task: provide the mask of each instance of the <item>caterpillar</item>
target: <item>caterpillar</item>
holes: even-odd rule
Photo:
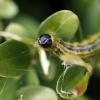
[[[41,35],[40,35],[38,39],[38,43],[41,47],[47,51],[49,51],[51,53],[53,52],[55,55],[59,57],[62,62],[62,65],[66,66],[65,67],[69,65],[76,64],[81,66],[85,66],[90,73],[91,75],[93,70],[90,64],[85,62],[86,61],[83,61],[89,57],[93,56],[100,52],[100,34],[95,34],[88,38],[82,41],[81,43],[77,42],[72,43],[63,41],[63,40],[55,36],[53,36],[49,34],[43,34]]]
[[[63,41],[62,39],[56,37],[49,34],[43,34],[38,38],[38,42],[40,46],[47,50],[52,50],[55,54],[60,56],[62,53],[67,53],[79,56],[82,58],[85,58],[90,57],[94,55],[98,52],[100,51],[100,34],[95,34],[92,36],[82,41],[81,43],[77,42],[72,43]]]

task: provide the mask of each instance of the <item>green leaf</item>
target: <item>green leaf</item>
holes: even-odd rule
[[[30,65],[31,60],[31,56],[30,51],[27,45],[23,44],[25,43],[18,42],[14,40],[10,41],[8,41],[1,44],[0,47],[0,76],[4,77],[17,78],[21,75],[24,74],[24,73]]]
[[[19,90],[18,93],[17,100],[22,98],[22,100],[57,100],[57,96],[55,92],[51,89],[46,87],[40,86],[28,86],[26,87],[25,87]]]
[[[58,95],[59,93],[61,97],[66,98],[72,98],[82,95],[85,91],[87,87],[88,83],[88,82],[90,75],[86,68],[82,66],[76,65],[72,65],[67,68],[65,70],[61,75],[58,80],[56,88]]]
[[[6,27],[5,31],[10,32],[13,34],[18,35],[20,37],[25,38],[23,37],[28,37],[28,35],[29,35],[27,30],[26,30],[24,26],[17,23],[11,23]]]
[[[17,84],[17,80],[4,78],[0,78],[0,100],[14,100],[15,94],[16,96]]]
[[[59,11],[55,13],[49,17],[40,24],[39,33],[40,34],[44,34],[42,33],[49,34],[50,34],[58,36],[61,38],[65,39],[69,39],[73,38],[77,29],[79,25],[79,21],[77,15],[75,15],[72,11],[66,10],[62,10],[60,11]]]
[[[94,32],[100,31],[100,1],[98,0],[91,0],[93,1],[88,4],[90,4],[87,10],[86,11],[86,15],[84,17],[84,23],[85,31],[88,33],[86,34],[92,33],[96,33]]]
[[[35,41],[36,40],[32,39],[32,36],[29,34],[28,33],[28,32],[24,26],[17,23],[13,23],[9,24],[6,28],[5,31],[0,32],[0,36],[1,35],[8,39],[12,39],[23,42],[27,44],[29,44],[33,45],[33,40]],[[30,38],[30,37],[31,37],[31,38]]]
[[[0,18],[11,18],[15,16],[18,12],[18,8],[14,2],[12,1],[1,1],[0,4]]]
[[[26,74],[26,84],[29,85],[39,85],[39,81],[38,76],[36,72],[33,68],[29,68]]]
[[[87,35],[92,34],[100,30],[100,0],[92,0],[91,2],[88,0],[73,0],[73,5],[75,10],[80,17],[81,21],[84,34]],[[66,3],[67,5],[67,2]]]
[[[74,0],[73,3],[75,7],[76,11],[77,9],[78,16],[80,13],[80,16],[85,17],[82,15],[85,15],[84,11],[85,12],[86,12],[88,8],[91,4],[93,0],[91,2],[87,0],[81,0],[83,1],[78,0]],[[67,2],[66,3],[67,5]]]
[[[28,34],[29,38],[34,39],[32,40],[36,39],[38,26],[39,24],[37,20],[32,17],[25,15],[22,14],[22,15],[17,16],[14,21],[14,22],[18,23],[24,27],[27,31],[27,36]]]

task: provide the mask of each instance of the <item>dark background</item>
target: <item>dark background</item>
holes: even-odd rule
[[[25,13],[29,14],[29,15],[33,16],[39,20],[40,20],[40,21],[45,19],[46,17],[59,10],[64,9],[69,9],[74,10],[72,4],[70,0],[69,0],[66,4],[64,0],[23,0],[23,2],[20,0],[15,0],[18,5],[19,5],[20,10],[21,14],[22,12]]]

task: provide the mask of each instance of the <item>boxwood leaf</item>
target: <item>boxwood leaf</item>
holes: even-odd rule
[[[30,51],[27,45],[23,43],[15,41],[16,40],[10,40],[12,41],[7,41],[1,44],[0,47],[0,76],[5,77],[16,78],[24,73],[26,70],[30,65],[31,60],[31,56]]]
[[[27,76],[25,78],[27,86],[28,85],[39,85],[40,81],[39,83],[39,79],[38,76],[36,72],[33,68],[28,68],[28,70],[25,76]]]
[[[52,34],[60,37],[64,39],[71,39],[74,35],[78,27],[79,23],[79,21],[77,15],[75,15],[72,11],[66,10],[62,10],[60,11],[59,11],[55,13],[49,17],[40,24],[39,33],[39,34],[46,33],[44,34],[48,33],[46,34]]]
[[[29,35],[28,32],[23,25],[16,23],[11,23],[6,27],[5,31],[8,32],[9,32],[23,38],[25,37],[29,37],[30,33]]]
[[[40,86],[28,86],[21,88],[18,92],[17,100],[19,99],[26,100],[57,100],[57,96],[55,92],[51,89],[46,87]]]
[[[18,12],[18,8],[14,2],[12,1],[1,1],[0,4],[0,18],[11,18],[15,16]]]
[[[1,31],[0,34],[0,35],[5,37],[5,38],[9,40],[10,39],[12,39],[23,42],[27,44],[31,44],[32,46],[33,42],[33,39],[35,41],[32,37],[32,35],[28,33],[28,29],[27,31],[26,29],[23,25],[16,23],[11,23],[6,27],[5,31]],[[31,38],[30,39],[30,37],[31,37]]]
[[[90,75],[86,68],[82,66],[76,65],[71,65],[71,66],[65,69],[65,70],[59,78],[57,84],[56,88],[58,95],[59,93],[61,97],[66,98],[72,98],[82,95],[85,91],[87,87],[88,83],[88,82]]]
[[[18,16],[17,16],[14,21],[15,22],[21,25],[27,30],[27,34],[29,38],[34,39],[32,40],[36,39],[38,26],[39,26],[39,22],[35,19],[32,17],[22,14]]]
[[[14,100],[15,94],[16,96],[17,86],[18,88],[17,84],[17,80],[13,79],[4,78],[0,78],[0,100]]]

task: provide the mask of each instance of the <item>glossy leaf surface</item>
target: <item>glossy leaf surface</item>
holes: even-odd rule
[[[25,70],[30,66],[31,58],[30,52],[28,47],[24,43],[18,42],[14,40],[9,41],[5,42],[0,45],[0,76],[5,77],[17,77],[23,74],[24,74]]]
[[[78,27],[79,23],[79,21],[77,15],[76,15],[72,12],[68,10],[61,10],[63,11],[59,11],[53,14],[40,24],[39,33],[39,34],[43,34],[43,33],[47,34],[51,34],[61,37],[59,38],[67,39],[71,39],[74,35]]]
[[[0,100],[14,100],[15,94],[16,96],[16,91],[18,87],[17,86],[17,80],[4,78],[0,78]]]
[[[18,95],[17,99],[18,100],[18,98],[21,99],[22,98],[24,100],[57,100],[57,96],[55,92],[51,89],[46,87],[40,86],[28,86],[26,87],[25,87],[21,89],[18,91]]]
[[[66,98],[71,98],[76,97],[82,95],[85,91],[87,87],[88,81],[90,76],[89,73],[88,73],[86,68],[81,66],[76,65],[72,65],[70,66],[68,67],[70,68],[66,68],[64,72],[62,74],[58,80],[56,88],[57,89],[57,93],[60,94],[61,97]]]

